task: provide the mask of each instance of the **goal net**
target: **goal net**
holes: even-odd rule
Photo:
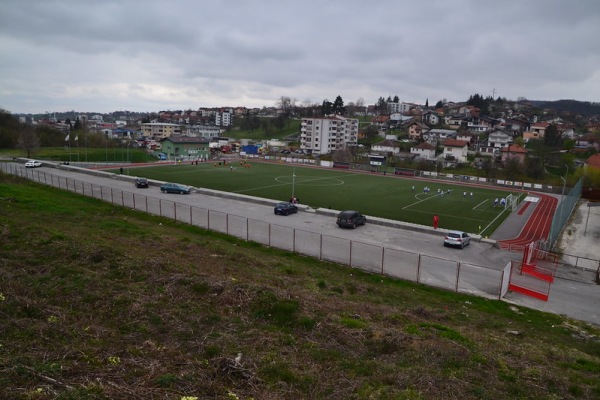
[[[505,209],[511,210],[511,211],[516,209],[519,201],[519,196],[511,194],[509,194],[506,198]]]

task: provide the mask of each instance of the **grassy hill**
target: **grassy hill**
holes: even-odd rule
[[[583,323],[497,301],[466,296],[379,276],[269,248],[166,220],[0,174],[0,398],[21,399],[402,399],[600,399],[600,330]]]

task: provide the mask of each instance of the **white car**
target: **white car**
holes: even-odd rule
[[[461,249],[470,244],[470,237],[467,233],[460,231],[449,231],[446,235],[444,241],[444,246],[456,246],[461,248]]]
[[[32,168],[41,167],[42,163],[40,161],[34,160],[30,160],[26,162],[25,165],[26,168]]]

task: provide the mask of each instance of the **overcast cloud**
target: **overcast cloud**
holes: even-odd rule
[[[398,95],[401,101],[433,104],[439,100],[466,101],[471,94],[494,95],[515,100],[520,97],[539,100],[571,99],[600,102],[600,1],[596,0],[432,0],[425,2],[390,0],[364,1],[210,0],[116,0],[4,0],[0,11],[0,107],[15,113],[34,113],[58,111],[107,112],[118,110],[151,111],[223,106],[271,107],[281,95],[293,98],[300,104],[308,101],[319,104],[340,94],[346,104],[362,98],[366,104],[374,104],[378,98]]]

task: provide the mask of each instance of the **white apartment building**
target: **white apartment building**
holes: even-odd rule
[[[227,110],[222,110],[218,112],[215,113],[215,125],[220,126],[230,126],[232,121],[233,113],[234,112],[231,109]]]
[[[336,115],[320,118],[303,118],[301,124],[301,133],[300,137],[301,149],[309,150],[314,154],[326,154],[332,151],[344,148],[349,145],[357,145],[359,120]]]
[[[387,103],[389,114],[395,113],[407,114],[410,110],[410,104],[406,103],[402,103],[400,102],[396,103],[390,102],[392,103]]]
[[[149,137],[157,141],[170,136],[175,135],[181,135],[181,126],[177,124],[167,123],[144,123],[141,125],[142,137]]]

